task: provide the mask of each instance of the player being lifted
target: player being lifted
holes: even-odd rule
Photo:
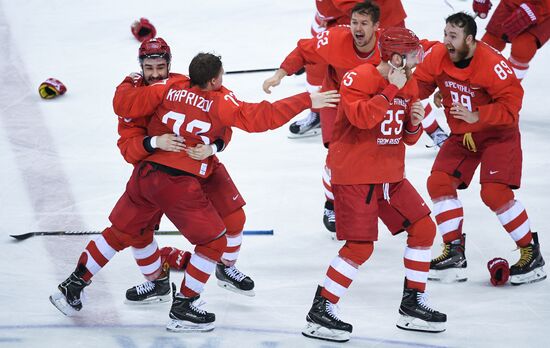
[[[63,314],[70,315],[82,309],[81,295],[84,288],[91,283],[91,279],[117,252],[131,245],[133,238],[149,227],[153,218],[162,212],[171,220],[178,229],[196,248],[185,270],[185,275],[178,292],[174,297],[170,311],[167,329],[173,331],[208,331],[214,329],[215,315],[201,308],[200,296],[207,281],[227,248],[226,228],[223,221],[204,190],[203,182],[219,168],[216,156],[211,156],[199,161],[178,152],[156,151],[135,167],[124,194],[119,200],[110,215],[112,226],[104,230],[99,243],[91,241],[77,263],[76,270],[57,287],[59,291],[50,296],[50,300]],[[199,53],[190,63],[188,76],[174,77],[140,88],[131,88],[125,98],[134,102],[124,104],[114,101],[115,113],[120,116],[134,118],[153,116],[148,126],[148,135],[155,136],[172,132],[183,137],[185,146],[192,147],[202,144],[208,145],[222,136],[229,127],[236,126],[248,132],[260,132],[280,127],[301,111],[310,107],[327,107],[340,100],[334,90],[323,93],[303,93],[274,102],[248,103],[239,101],[234,93],[222,86],[223,69],[220,57],[211,54]],[[97,250],[101,266],[87,253],[89,249]]]
[[[431,248],[436,232],[436,227],[430,216],[430,210],[412,185],[404,176],[405,145],[412,145],[418,140],[422,132],[421,122],[424,116],[424,109],[420,103],[416,81],[412,76],[411,69],[422,60],[423,50],[416,35],[410,30],[403,28],[387,28],[380,36],[380,46],[382,61],[377,67],[371,64],[364,64],[346,73],[343,78],[340,92],[342,97],[338,109],[333,138],[329,151],[329,163],[333,172],[333,186],[338,223],[337,238],[346,242],[329,266],[322,286],[318,286],[311,309],[306,317],[307,324],[302,333],[308,337],[340,342],[349,340],[353,325],[338,319],[335,306],[355,279],[359,267],[369,259],[374,249],[374,243],[378,238],[378,217],[394,235],[406,231],[408,236],[404,254],[405,280],[397,327],[407,330],[440,332],[445,330],[446,315],[430,308],[426,302],[425,291],[430,262]]]
[[[514,196],[513,190],[520,187],[522,167],[522,150],[518,123],[523,94],[523,90],[508,61],[490,46],[475,39],[477,28],[474,17],[461,12],[449,16],[446,20],[443,43],[436,43],[426,55],[424,62],[414,72],[418,81],[420,98],[427,98],[438,87],[441,94],[447,120],[452,134],[439,151],[427,182],[427,188],[434,205],[433,209],[438,227],[445,244],[442,254],[430,262],[430,279],[463,281],[467,279],[465,272],[467,265],[465,254],[465,242],[462,232],[464,215],[462,202],[458,198],[457,189],[467,189],[476,170],[480,166],[481,199],[496,215],[505,230],[520,250],[520,258],[510,269],[511,283],[517,285],[545,279],[544,264],[536,232],[532,233],[526,210]]]

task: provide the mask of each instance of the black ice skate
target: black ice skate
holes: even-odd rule
[[[147,281],[131,288],[126,291],[126,298],[125,303],[130,304],[138,304],[136,305],[168,302],[171,298],[171,289],[169,279],[169,273],[167,270],[164,276],[153,281]]]
[[[313,304],[306,318],[307,323],[301,334],[307,337],[331,341],[338,342],[345,342],[349,340],[353,328],[351,324],[344,322],[338,318],[336,311],[338,307],[319,294],[323,288],[319,285],[314,299]]]
[[[426,295],[418,290],[405,288],[403,294],[402,301],[399,310],[400,316],[397,323],[397,327],[405,330],[429,332],[433,332],[435,333],[445,331],[447,318],[445,314],[439,312],[434,310],[427,305]]]
[[[432,140],[434,145],[430,146],[426,145],[428,147],[433,147],[437,149],[441,147],[446,140],[447,140],[449,136],[445,133],[445,131],[438,126],[438,128],[433,132],[429,134],[428,134]]]
[[[327,200],[325,203],[323,217],[323,222],[328,231],[330,232],[332,239],[336,239],[336,220],[334,208],[334,203],[331,201]]]
[[[290,138],[298,138],[309,137],[321,134],[321,128],[320,117],[319,113],[314,112],[310,112],[304,119],[299,120],[292,123],[289,127],[290,134],[287,136]]]
[[[467,280],[466,267],[467,269],[467,261],[465,255],[465,234],[462,234],[462,238],[445,244],[441,255],[430,261],[430,269],[428,277],[429,280],[433,280],[445,282],[463,282]]]
[[[518,285],[537,282],[546,279],[547,276],[543,268],[545,262],[540,251],[540,247],[537,233],[532,233],[533,238],[533,242],[527,246],[520,249],[520,260],[510,267],[510,281],[512,285]]]
[[[214,313],[210,313],[200,308],[204,303],[200,299],[199,295],[189,298],[187,298],[180,294],[176,294],[173,299],[169,316],[171,319],[167,325],[167,330],[172,332],[197,331],[204,332],[214,330],[215,315]]]
[[[239,294],[252,297],[255,296],[254,287],[254,281],[248,276],[243,273],[234,266],[228,267],[221,263],[217,263],[215,275],[218,280],[217,284],[221,287]]]
[[[51,303],[66,316],[72,316],[82,309],[82,301],[83,289],[91,283],[91,281],[85,282],[82,277],[86,271],[86,269],[84,265],[79,264],[74,272],[64,281],[57,286],[59,291],[53,294],[49,297]]]

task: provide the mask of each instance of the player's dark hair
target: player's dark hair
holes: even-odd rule
[[[463,29],[465,36],[472,35],[474,40],[475,40],[477,32],[477,26],[474,18],[470,15],[464,12],[460,12],[453,14],[446,18],[446,24],[452,24]]]
[[[370,17],[373,23],[378,23],[380,19],[380,9],[376,2],[370,0],[366,0],[366,1],[359,3],[356,4],[353,8],[350,14],[357,13],[367,16],[371,16]]]
[[[201,88],[206,88],[209,81],[218,76],[222,68],[221,56],[218,56],[211,53],[203,53],[201,52],[194,57],[190,63],[189,68],[189,75],[191,82],[191,86],[197,85]]]

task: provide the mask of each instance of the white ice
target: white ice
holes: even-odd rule
[[[131,307],[123,304],[125,289],[143,281],[129,251],[119,254],[93,280],[84,309],[74,318],[63,317],[48,301],[49,294],[69,275],[88,239],[84,237],[38,237],[15,243],[8,235],[45,230],[100,230],[107,226],[109,212],[124,189],[132,167],[124,162],[116,147],[116,120],[111,105],[114,89],[126,74],[139,69],[136,59],[138,44],[129,32],[131,21],[147,16],[173,48],[173,72],[186,72],[189,60],[199,51],[214,51],[222,55],[226,70],[277,67],[300,37],[308,37],[314,6],[313,0],[290,1],[244,0],[128,1],[0,0],[0,190],[1,254],[0,346],[5,347],[268,347],[334,347],[338,344],[307,339],[300,334],[316,288],[341,244],[330,239],[321,222],[323,202],[321,174],[325,153],[318,137],[302,140],[287,139],[287,126],[269,133],[250,135],[237,130],[228,148],[220,155],[247,201],[247,229],[275,229],[274,236],[245,236],[238,267],[255,279],[257,296],[250,299],[219,288],[211,278],[202,297],[217,316],[215,331],[203,334],[175,334],[164,331],[170,305]],[[491,287],[485,263],[497,255],[515,263],[519,254],[494,215],[480,200],[478,183],[459,195],[464,202],[469,281],[461,284],[428,284],[432,306],[448,314],[447,332],[439,334],[412,333],[395,328],[402,289],[404,236],[391,237],[382,224],[375,252],[340,303],[341,318],[355,325],[349,347],[543,347],[550,337],[550,281],[517,287]],[[523,84],[526,93],[521,114],[524,159],[522,188],[515,193],[527,209],[534,230],[539,232],[544,257],[550,261],[550,221],[548,217],[550,157],[548,153],[550,127],[548,47],[540,49]],[[421,37],[441,39],[445,17],[453,12],[442,0],[404,0],[408,26]],[[274,100],[304,90],[304,76],[286,78],[270,97],[261,92],[261,83],[269,74],[226,75],[225,85],[246,101]],[[407,152],[407,175],[427,201],[425,183],[436,152],[423,146],[430,141],[424,138]],[[48,77],[58,78],[68,86],[67,95],[53,100],[40,100],[36,87]],[[157,237],[160,244],[190,249],[183,237]],[[448,0],[456,10],[470,10],[470,1]],[[477,19],[480,39],[488,20]],[[179,284],[183,275],[174,273],[173,280]],[[174,227],[165,219],[161,229]],[[433,253],[439,254],[439,235]]]

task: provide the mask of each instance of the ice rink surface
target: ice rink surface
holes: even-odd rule
[[[277,67],[299,38],[308,36],[314,9],[314,1],[211,1],[74,1],[0,0],[0,140],[1,254],[0,347],[335,347],[340,345],[305,338],[300,334],[316,288],[341,244],[330,239],[321,222],[323,199],[321,176],[325,153],[320,137],[298,140],[287,139],[288,126],[268,133],[250,135],[237,130],[221,157],[246,200],[247,229],[275,229],[274,236],[245,236],[238,267],[255,279],[257,297],[249,298],[220,289],[212,276],[202,297],[217,318],[214,332],[201,334],[166,333],[169,305],[134,307],[123,304],[125,289],[143,281],[129,251],[121,252],[92,281],[84,308],[75,318],[64,317],[48,301],[49,294],[71,273],[88,237],[38,237],[16,243],[8,235],[45,230],[101,230],[108,225],[108,214],[123,191],[132,167],[123,161],[116,146],[116,119],[111,105],[114,89],[126,74],[139,69],[136,58],[138,45],[128,29],[134,19],[147,16],[173,49],[172,71],[186,73],[189,60],[200,51],[213,51],[222,55],[226,71]],[[340,306],[342,319],[355,325],[348,347],[544,347],[550,337],[550,281],[517,287],[491,287],[485,263],[497,255],[514,264],[520,255],[492,212],[481,202],[477,182],[459,196],[464,202],[469,281],[459,284],[428,284],[431,305],[448,315],[447,331],[438,335],[403,331],[395,327],[402,290],[404,236],[391,237],[383,225],[373,257],[362,268]],[[526,92],[520,119],[524,156],[522,188],[515,195],[526,207],[534,231],[538,231],[545,260],[550,261],[549,177],[550,167],[549,145],[550,113],[548,105],[550,49],[540,49],[523,84]],[[411,0],[403,1],[408,17],[405,23],[421,37],[442,40],[444,18],[453,12],[442,0]],[[304,76],[285,78],[269,97],[260,88],[269,73],[226,75],[224,84],[246,101],[275,100],[304,90]],[[430,141],[425,137],[407,152],[407,176],[427,201],[425,183],[436,152],[425,147]],[[40,100],[36,87],[48,77],[58,78],[68,86],[67,95],[53,100]],[[159,244],[191,248],[182,237],[158,237]],[[448,0],[456,10],[470,10],[470,1]],[[478,19],[478,39],[482,36],[487,20]],[[441,238],[437,237],[433,255],[439,254]],[[183,274],[172,273],[172,280],[179,284]],[[165,219],[161,229],[174,227]]]

